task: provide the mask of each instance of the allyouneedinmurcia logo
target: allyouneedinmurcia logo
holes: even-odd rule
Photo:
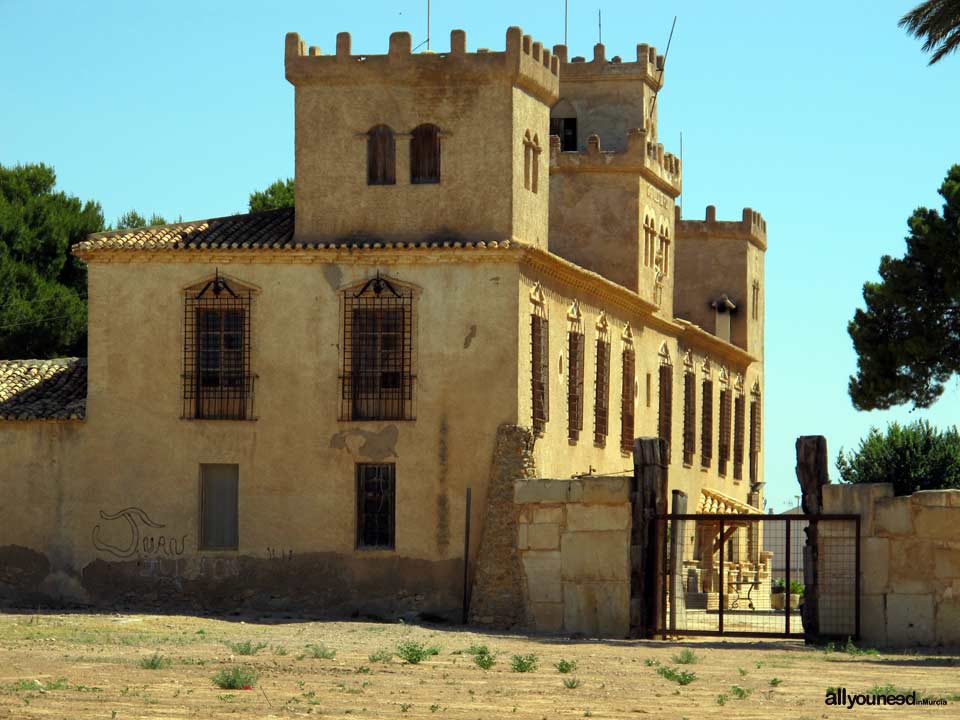
[[[851,709],[857,706],[947,705],[947,700],[943,698],[937,698],[919,697],[916,691],[903,692],[889,687],[889,692],[881,691],[851,693],[845,688],[827,688],[825,692],[825,705],[840,706]]]

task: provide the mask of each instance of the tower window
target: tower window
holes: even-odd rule
[[[367,134],[367,185],[395,185],[395,140],[393,130],[385,125],[379,125],[370,129]]]
[[[551,118],[550,123],[550,134],[559,136],[560,138],[562,151],[577,151],[577,121],[576,117],[564,117],[562,118]]]
[[[428,184],[440,182],[440,132],[437,126],[430,124],[423,124],[413,130],[410,146],[410,160],[411,184]]]

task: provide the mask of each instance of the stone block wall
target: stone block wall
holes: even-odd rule
[[[861,517],[861,631],[864,642],[878,646],[899,647],[942,645],[960,645],[960,490],[921,491],[909,496],[894,497],[891,484],[829,485],[823,487],[823,512],[828,513],[858,513]],[[830,631],[824,622],[831,609],[821,606],[821,631]],[[821,557],[829,541],[821,536]]]
[[[626,477],[586,477],[569,480],[519,480],[514,485],[516,528],[516,546],[521,568],[523,601],[533,630],[552,633],[579,634],[591,637],[627,637],[629,633],[630,551],[631,508],[629,498],[630,479]]]

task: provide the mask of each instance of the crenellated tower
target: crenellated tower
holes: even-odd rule
[[[515,26],[507,30],[505,51],[467,53],[465,32],[453,30],[449,53],[412,53],[410,33],[392,33],[387,55],[352,55],[350,34],[339,33],[335,53],[324,55],[317,47],[308,47],[295,32],[286,36],[286,77],[296,88],[296,235],[301,242],[320,242],[354,236],[394,241],[417,241],[432,238],[496,241],[514,238],[546,247],[548,207],[549,110],[559,95],[559,59]]]

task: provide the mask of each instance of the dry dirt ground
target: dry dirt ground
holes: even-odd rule
[[[593,641],[483,633],[455,627],[354,622],[312,622],[276,619],[96,614],[0,614],[0,718],[285,718],[304,716],[370,718],[544,719],[565,718],[767,718],[802,719],[873,717],[908,718],[960,718],[960,657],[932,652],[877,654],[809,648],[795,642],[641,641]],[[825,688],[840,685],[854,692],[887,685],[949,699],[948,706],[838,709],[824,705]],[[252,669],[258,674],[250,690],[221,689],[210,678],[236,666]],[[414,665],[395,655],[402,642],[439,650]],[[535,655],[537,668],[525,673],[512,670],[513,655]],[[482,670],[469,648],[485,644],[495,664]],[[695,674],[686,685],[671,677],[671,670]],[[683,650],[693,650],[696,662],[681,664]],[[564,674],[556,666],[564,660],[577,666]],[[247,640],[255,654],[242,655]]]

